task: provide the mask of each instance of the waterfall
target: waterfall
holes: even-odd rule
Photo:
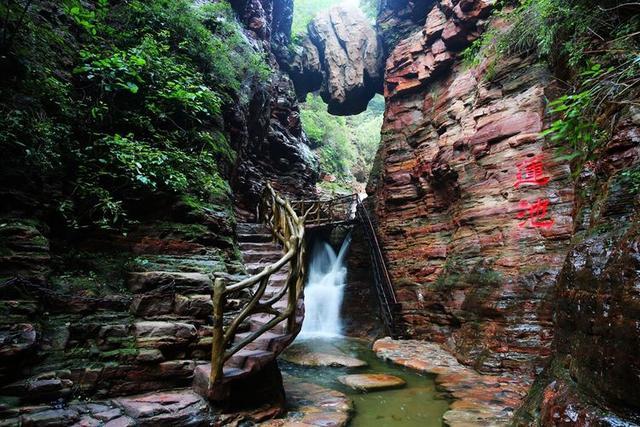
[[[343,242],[337,255],[331,246],[326,242],[316,242],[311,253],[311,260],[309,268],[308,280],[305,290],[305,316],[301,333],[301,338],[321,337],[333,337],[341,335],[341,323],[340,314],[347,271],[344,261],[351,239],[350,233]]]

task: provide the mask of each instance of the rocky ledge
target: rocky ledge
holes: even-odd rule
[[[50,406],[34,406],[11,410],[0,408],[0,427],[21,425],[37,427],[44,426],[82,426],[87,427],[100,426],[109,427],[152,426],[157,427],[168,426],[253,425],[257,422],[264,426],[274,427],[298,425],[303,426],[341,427],[348,423],[352,409],[352,403],[344,394],[315,385],[303,382],[293,377],[286,376],[283,381],[288,396],[287,403],[289,411],[284,418],[272,419],[280,414],[280,408],[267,405],[249,410],[223,414],[190,389],[171,390],[96,402],[73,402],[68,405]]]
[[[353,406],[351,400],[342,393],[324,388],[320,386],[304,382],[288,375],[283,375],[284,382],[287,395],[288,410],[286,418],[270,420],[260,425],[267,427],[308,427],[312,426],[325,427],[342,427],[347,425],[351,417]]]
[[[437,344],[414,340],[395,340],[385,338],[375,342],[373,348],[378,357],[423,373],[436,374],[436,383],[452,396],[454,401],[443,417],[445,424],[451,427],[492,426],[509,425],[515,410],[526,395],[532,380],[522,376],[513,376],[508,374],[496,375],[485,375],[461,364],[449,353]]]
[[[323,367],[334,367],[355,368],[366,367],[367,363],[359,359],[348,356],[342,352],[329,353],[308,351],[307,349],[301,348],[297,348],[294,346],[283,353],[281,357],[284,360],[291,363],[302,366]]]

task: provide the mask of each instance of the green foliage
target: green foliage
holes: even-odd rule
[[[120,227],[136,219],[131,216],[130,204],[143,199],[189,199],[218,210],[230,204],[230,189],[225,179],[236,157],[223,130],[222,110],[248,79],[269,79],[270,71],[261,51],[256,51],[245,39],[228,2],[224,1],[198,6],[187,0],[132,0],[124,2],[65,0],[57,4],[40,0],[34,0],[27,9],[19,2],[3,2],[0,11],[7,19],[3,34],[4,64],[8,72],[0,85],[0,145],[3,150],[2,171],[10,176],[29,171],[35,175],[31,179],[50,183],[57,188],[50,200],[70,226],[77,228],[95,226],[106,228]]]
[[[579,163],[589,159],[607,138],[607,112],[611,106],[624,104],[638,96],[640,65],[640,45],[639,41],[640,15],[627,13],[623,6],[612,0],[598,2],[591,0],[524,0],[517,2],[514,9],[506,8],[500,13],[510,24],[506,30],[490,30],[463,52],[463,58],[468,65],[476,65],[485,57],[489,62],[486,79],[492,80],[494,73],[490,72],[501,58],[514,55],[534,55],[547,62],[558,72],[567,75],[563,80],[569,83],[566,94],[549,103],[549,108],[555,119],[550,128],[543,133],[561,147],[561,157],[568,159],[579,159]]]
[[[434,287],[439,290],[448,290],[456,288],[460,284],[469,284],[473,286],[475,296],[481,296],[483,292],[500,285],[504,280],[502,273],[487,266],[483,260],[474,265],[468,266],[460,255],[451,255],[445,260],[442,270],[440,274],[434,283]]]
[[[292,36],[294,40],[301,38],[306,34],[308,25],[318,13],[337,5],[341,4],[341,0],[294,0],[294,10],[292,26]]]
[[[350,167],[356,159],[355,147],[351,145],[348,136],[346,118],[330,115],[326,110],[326,105],[318,95],[309,94],[306,101],[301,110],[301,116],[303,127],[313,146],[318,148],[321,165],[324,171],[346,180],[350,174]]]
[[[622,184],[627,190],[631,194],[636,195],[640,193],[640,167],[636,166],[626,170],[621,173],[621,180]]]
[[[569,160],[590,152],[596,147],[601,133],[595,123],[585,120],[585,109],[592,103],[592,95],[591,91],[587,90],[580,93],[565,95],[549,103],[549,108],[552,113],[556,114],[559,118],[552,123],[549,128],[542,132],[542,136],[549,136],[551,141],[569,144],[570,149],[567,155],[559,157]]]
[[[378,13],[380,5],[380,0],[360,0],[360,7],[367,17],[371,19],[371,21],[375,23]]]
[[[339,182],[334,185],[324,184],[327,188],[334,190],[349,188],[353,181],[366,182],[380,141],[380,131],[382,124],[382,116],[384,109],[384,101],[381,97],[377,97],[372,100],[367,111],[357,116],[344,117],[334,116],[328,113],[326,105],[318,95],[309,94],[305,103],[301,105],[301,116],[303,127],[312,144],[319,154],[322,170],[326,173],[336,176]]]

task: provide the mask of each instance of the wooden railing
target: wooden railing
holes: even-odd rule
[[[353,194],[325,200],[298,200],[291,203],[293,208],[299,213],[305,215],[305,226],[311,227],[348,222],[355,220],[356,208],[360,198],[357,194]]]
[[[219,278],[215,280],[213,292],[213,330],[210,384],[215,384],[222,379],[224,363],[236,353],[281,322],[287,320],[287,334],[295,334],[300,326],[296,324],[296,311],[298,300],[302,298],[305,275],[305,252],[304,247],[305,217],[297,214],[289,202],[278,195],[269,184],[267,184],[260,204],[259,212],[261,221],[269,227],[275,239],[283,246],[284,254],[278,261],[264,268],[261,272],[238,283],[228,286]],[[230,293],[253,288],[253,296],[225,328],[223,321],[225,299]],[[269,314],[275,316],[239,342],[233,345],[238,328],[246,319],[255,314]],[[291,266],[285,286],[275,295],[265,301],[261,301],[272,275],[281,270],[287,263]],[[282,299],[287,294],[287,306],[282,312],[274,308],[274,304]]]
[[[271,186],[267,183],[258,211],[260,220],[269,227],[275,240],[283,246],[284,254],[278,261],[266,267],[259,273],[242,281],[228,286],[221,278],[215,279],[213,293],[213,328],[210,385],[214,385],[222,379],[224,363],[240,350],[283,321],[287,320],[286,333],[294,335],[301,326],[296,323],[296,310],[299,300],[303,295],[305,276],[305,251],[304,242],[305,226],[309,227],[355,222],[361,223],[369,249],[375,285],[385,325],[392,336],[399,337],[394,319],[398,304],[375,231],[375,227],[364,205],[357,194],[327,200],[304,200],[289,202],[277,194]],[[225,328],[223,320],[225,300],[229,294],[251,288],[253,293],[250,299]],[[254,314],[269,314],[275,316],[237,343],[233,344],[238,329],[243,322]],[[275,295],[265,301],[261,301],[272,275],[282,270],[287,263],[291,266],[285,286]],[[287,294],[287,306],[282,312],[274,308],[274,304],[282,299]]]

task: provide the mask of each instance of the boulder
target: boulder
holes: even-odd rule
[[[212,315],[213,307],[212,299],[210,295],[191,295],[187,296],[181,295],[175,295],[175,313],[180,316],[197,318],[198,319],[206,319],[207,317]]]
[[[142,294],[134,296],[133,300],[130,307],[130,311],[134,316],[139,317],[147,318],[165,315],[171,313],[173,310],[173,294],[166,292],[164,293],[158,293]]]
[[[8,359],[12,359],[25,353],[34,348],[36,341],[36,331],[33,325],[26,323],[22,324],[8,325],[0,328],[0,360]]]
[[[139,396],[118,399],[114,401],[127,415],[135,420],[137,425],[148,426],[198,425],[206,425],[206,418],[208,417],[207,404],[200,396],[188,390],[180,390],[182,391],[160,392]]]
[[[130,273],[127,279],[127,284],[130,290],[135,293],[147,292],[164,286],[171,287],[182,290],[188,290],[192,292],[206,293],[210,292],[212,285],[212,281],[208,275],[200,273],[185,272],[152,271],[147,272],[138,272]]]
[[[306,94],[320,89],[321,96],[328,105],[328,110],[331,114],[342,115],[351,115],[365,111],[370,100],[382,90],[383,66],[383,49],[373,26],[358,7],[337,6],[317,15],[309,25],[309,34],[293,57],[290,73],[294,82],[298,98],[302,101],[306,98]]]

